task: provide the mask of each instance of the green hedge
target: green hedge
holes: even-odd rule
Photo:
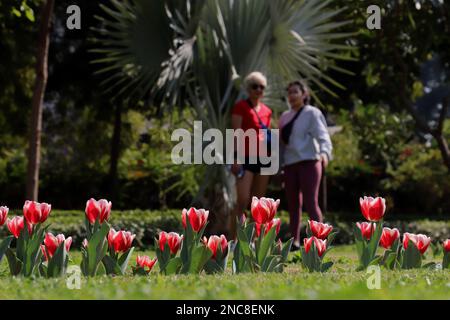
[[[143,249],[147,248],[153,244],[155,236],[161,231],[167,231],[182,232],[181,215],[181,209],[170,209],[160,211],[138,210],[116,211],[112,211],[110,222],[115,229],[123,229],[131,231],[136,234],[136,246]],[[442,241],[450,237],[450,221],[425,219],[417,220],[412,220],[406,216],[396,216],[395,219],[386,221],[385,226],[398,228],[401,233],[405,232],[426,234],[432,238],[433,242]],[[80,211],[62,211],[54,210],[50,215],[48,220],[49,224],[49,231],[55,234],[62,233],[73,238],[73,246],[78,249],[85,237],[84,218],[84,212]],[[335,241],[336,244],[348,244],[353,243],[352,225],[354,222],[364,220],[358,215],[347,217],[346,221],[340,220],[331,222],[339,231]],[[287,240],[289,236],[289,219],[287,211],[282,211],[277,214],[282,219],[282,225],[280,231],[280,236],[283,241]],[[8,232],[6,225],[0,228],[0,239],[5,237]],[[302,219],[302,237],[306,234],[305,230],[306,214]],[[21,211],[11,211],[9,216],[21,214]],[[333,215],[337,217],[342,215]]]

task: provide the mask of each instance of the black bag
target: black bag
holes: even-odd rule
[[[295,121],[298,117],[305,107],[304,105],[296,114],[286,125],[282,127],[281,132],[281,137],[283,141],[286,145],[289,143],[290,136],[292,132],[293,126]]]

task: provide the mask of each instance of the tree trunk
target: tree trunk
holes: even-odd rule
[[[449,98],[445,97],[442,102],[442,109],[440,110],[440,114],[438,124],[436,129],[431,131],[432,136],[434,137],[437,143],[443,159],[444,163],[447,167],[450,173],[450,152],[449,147],[444,135],[444,124],[447,117],[449,106]]]
[[[445,165],[446,165],[449,172],[450,172],[450,150],[447,142],[445,139],[444,135],[441,133],[441,134],[437,136],[433,136],[437,142],[442,157]]]
[[[122,120],[122,103],[120,100],[116,105],[115,111],[114,126],[113,135],[111,143],[110,169],[109,171],[110,193],[110,198],[113,202],[117,199],[118,191],[118,164],[120,153],[120,147]]]
[[[38,54],[36,68],[36,78],[32,101],[32,111],[30,131],[27,177],[27,182],[26,193],[27,199],[37,201],[38,199],[39,176],[41,145],[42,117],[43,107],[43,102],[48,76],[48,61],[49,37],[52,15],[54,4],[54,0],[48,0],[43,4],[40,24],[38,46]]]

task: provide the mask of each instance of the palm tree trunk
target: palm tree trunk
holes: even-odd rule
[[[27,199],[37,201],[38,197],[39,176],[41,145],[42,118],[43,106],[43,102],[48,76],[48,62],[49,36],[51,23],[51,19],[54,5],[54,0],[48,0],[43,4],[39,31],[38,56],[36,68],[36,78],[32,101],[32,114],[31,119],[28,161],[27,180],[26,194]]]

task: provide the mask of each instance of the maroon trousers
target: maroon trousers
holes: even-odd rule
[[[322,222],[322,213],[318,203],[318,198],[322,172],[322,166],[321,161],[315,160],[306,160],[290,165],[284,167],[284,177],[285,187],[288,205],[288,209],[290,216],[290,228],[291,234],[294,238],[294,241],[300,241],[300,226],[303,204],[304,204],[311,220]]]

